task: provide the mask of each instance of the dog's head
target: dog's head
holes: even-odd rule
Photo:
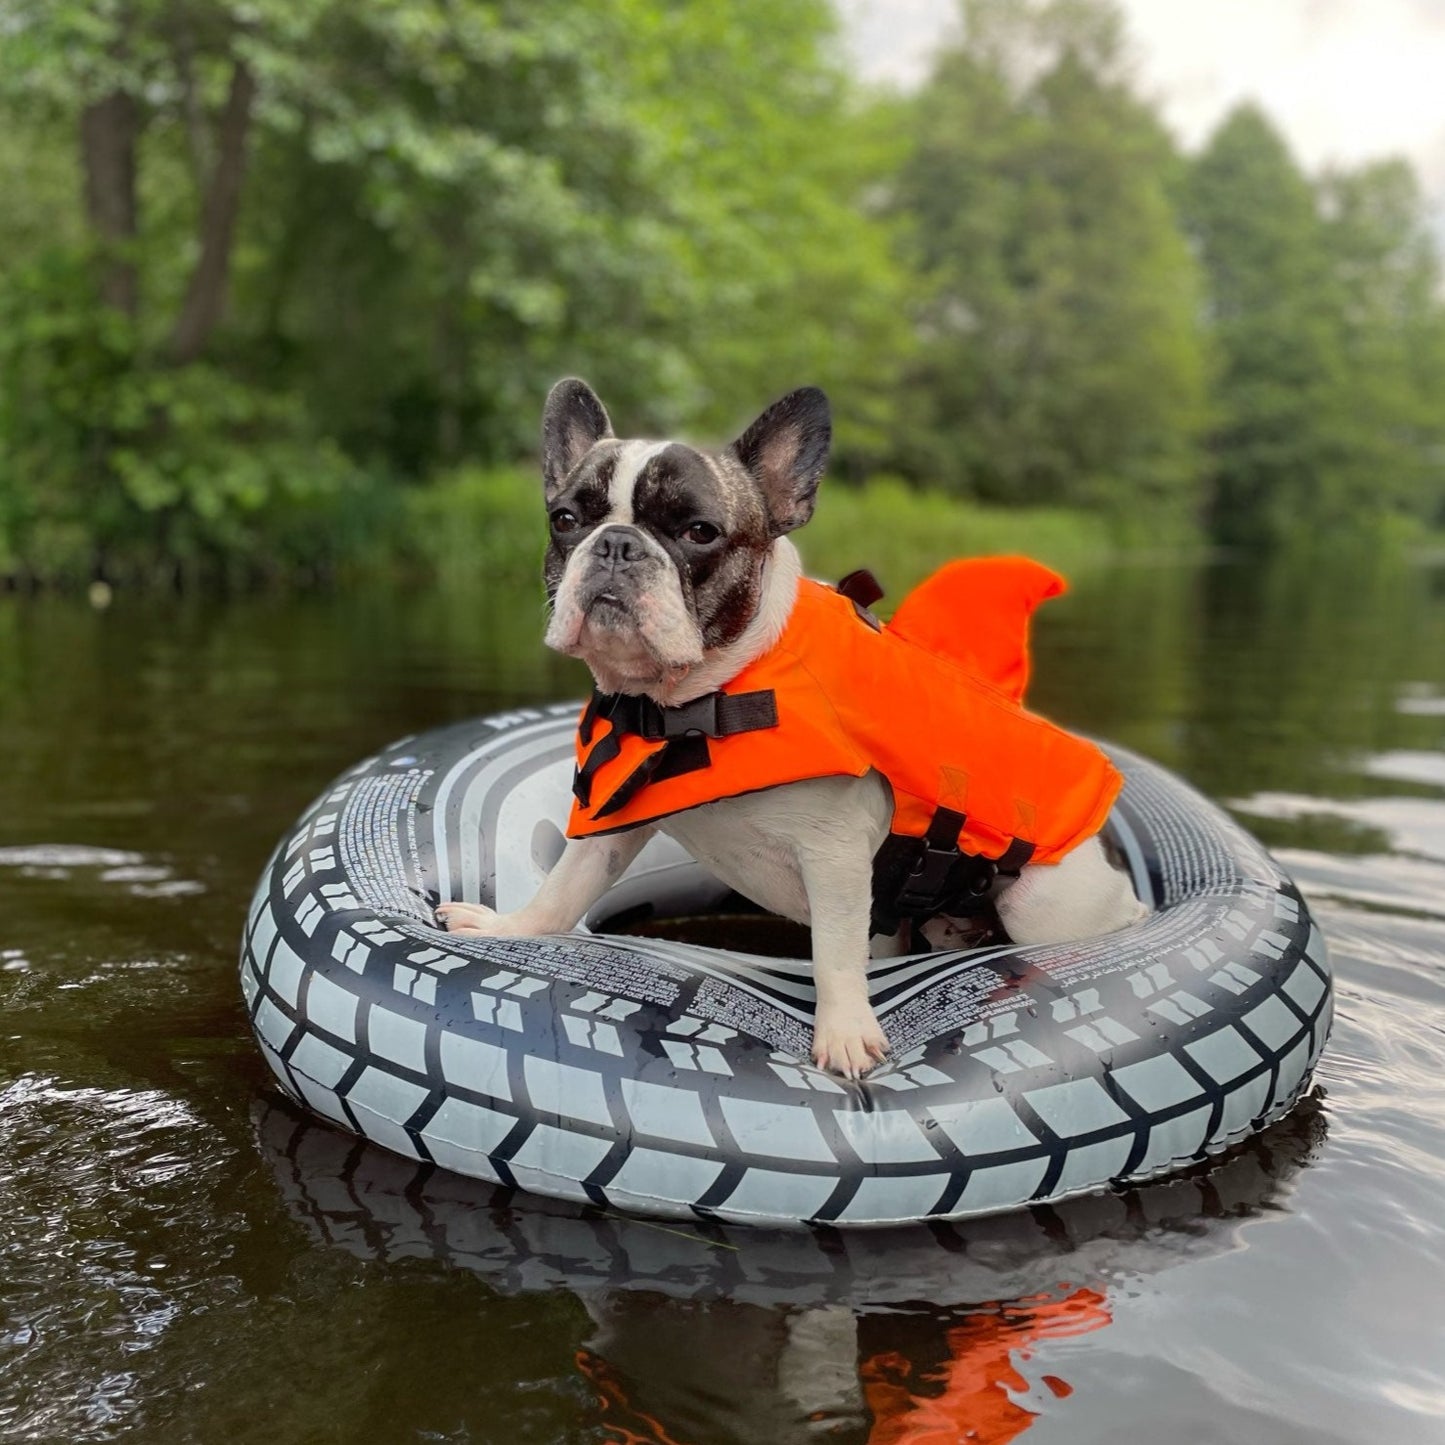
[[[828,399],[816,388],[798,389],[775,403],[725,449],[705,451],[677,441],[617,440],[601,401],[584,382],[569,378],[553,387],[544,409],[541,464],[551,533],[544,572],[552,610],[547,645],[588,662],[601,691],[664,695],[709,654],[739,639],[759,610],[765,562],[777,539],[809,520],[829,450],[831,431]]]

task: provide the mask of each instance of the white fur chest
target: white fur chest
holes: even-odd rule
[[[806,925],[811,922],[810,891],[816,907],[819,880],[848,874],[838,863],[857,850],[860,837],[865,840],[870,858],[885,837],[892,808],[890,791],[879,773],[873,772],[863,778],[831,777],[811,780],[715,801],[666,818],[659,826],[727,884],[765,909]]]

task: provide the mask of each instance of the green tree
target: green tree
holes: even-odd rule
[[[261,83],[289,43],[314,25],[324,5],[193,3],[147,0],[92,4],[21,0],[6,8],[6,44],[0,52],[0,121],[39,155],[47,181],[13,197],[14,216],[47,216],[48,230],[8,220],[4,228],[20,241],[0,283],[0,548],[6,568],[40,575],[142,568],[184,569],[209,552],[258,556],[262,538],[255,519],[267,515],[268,563],[296,548],[318,561],[329,549],[314,539],[315,506],[353,480],[344,458],[311,430],[296,398],[227,369],[215,343],[233,278],[241,202],[257,121]],[[42,210],[57,175],[68,178],[74,200]]]
[[[1325,242],[1338,304],[1345,361],[1345,394],[1341,401],[1341,489],[1349,506],[1361,515],[1398,513],[1437,523],[1445,518],[1445,309],[1442,303],[1440,262],[1419,182],[1409,163],[1393,159],[1325,177],[1321,187],[1325,219]]]
[[[889,108],[861,104],[836,52],[836,16],[829,0],[738,0],[726,6],[672,5],[633,0],[628,27],[630,47],[616,84],[626,90],[649,138],[650,181],[658,218],[666,225],[681,284],[658,295],[659,309],[647,324],[654,345],[671,344],[674,390],[637,398],[643,416],[660,427],[691,425],[713,438],[748,420],[760,401],[809,380],[830,391],[842,461],[858,472],[886,448],[892,428],[896,378],[912,344],[906,311],[907,276],[892,252],[893,235],[877,199],[900,159],[902,139]],[[614,344],[603,332],[599,351]]]
[[[1119,12],[1103,0],[967,0],[964,45],[943,55],[917,102],[915,144],[901,171],[896,197],[908,220],[923,297],[919,315],[923,355],[912,379],[918,446],[910,469],[986,499],[1029,503],[1062,501],[1123,510],[1191,512],[1199,469],[1196,440],[1205,420],[1207,373],[1198,327],[1199,275],[1176,224],[1169,190],[1176,160],[1158,120],[1129,91]]]
[[[1209,320],[1221,361],[1216,400],[1217,425],[1211,439],[1214,485],[1211,523],[1215,534],[1225,541],[1275,540],[1344,516],[1347,500],[1339,490],[1339,438],[1334,409],[1344,390],[1345,362],[1339,310],[1324,227],[1313,190],[1275,129],[1257,107],[1245,104],[1226,117],[1191,169],[1185,210],[1209,276]]]
[[[1223,541],[1266,542],[1346,536],[1390,516],[1438,517],[1445,490],[1445,370],[1445,310],[1441,304],[1439,265],[1417,181],[1405,162],[1386,162],[1312,182],[1299,171],[1278,133],[1258,108],[1245,105],[1225,119],[1192,169],[1186,209],[1210,278],[1210,320],[1222,360],[1213,451],[1215,474],[1213,529]]]
[[[856,209],[884,154],[835,57],[832,10],[821,0],[716,7],[657,0],[578,5],[571,0],[77,0],[16,0],[0,60],[0,110],[74,187],[62,226],[0,224],[20,247],[0,286],[0,537],[33,570],[117,569],[126,559],[328,557],[359,515],[396,497],[396,483],[464,460],[507,461],[532,448],[540,398],[559,371],[587,371],[630,426],[727,428],[754,413],[764,395],[812,379],[837,392],[845,446],[877,445],[888,391],[877,379],[907,340],[885,225]],[[21,193],[16,209],[33,218],[40,192]]]
[[[764,398],[810,379],[835,392],[845,441],[865,446],[878,429],[879,373],[906,343],[898,279],[884,224],[859,214],[857,200],[887,162],[832,53],[835,19],[825,0],[743,0],[726,7],[644,0],[589,7],[554,3],[516,9],[535,30],[524,68],[510,51],[493,75],[479,68],[498,50],[495,35],[466,86],[426,86],[447,121],[396,121],[412,137],[404,149],[390,143],[378,176],[376,98],[345,91],[333,104],[341,119],[311,120],[303,155],[281,154],[277,171],[303,178],[272,252],[293,258],[279,315],[282,350],[344,333],[348,345],[316,355],[327,410],[354,448],[380,447],[390,465],[417,472],[465,457],[507,461],[532,447],[540,398],[561,369],[586,373],[630,427],[718,432],[745,421]],[[447,23],[428,42],[455,61]],[[401,76],[390,78],[381,94],[406,95]],[[335,277],[351,274],[359,283],[339,293]],[[358,379],[356,357],[373,357]],[[442,160],[457,149],[465,165]]]

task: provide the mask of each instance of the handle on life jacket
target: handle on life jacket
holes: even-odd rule
[[[859,618],[876,631],[880,631],[883,625],[870,609],[885,595],[885,590],[871,571],[864,567],[849,573],[836,584],[835,590],[852,603]]]

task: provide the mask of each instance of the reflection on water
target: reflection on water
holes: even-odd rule
[[[428,1259],[476,1274],[506,1294],[563,1287],[579,1294],[642,1291],[694,1300],[817,1307],[841,1303],[860,1308],[961,1308],[1000,1297],[1026,1298],[1059,1287],[1059,1258],[1068,1257],[1067,1269],[1100,1281],[1124,1264],[1134,1273],[1152,1273],[1198,1255],[1236,1247],[1229,1227],[1205,1228],[1207,1221],[1240,1221],[1282,1204],[1296,1171],[1323,1141],[1326,1122],[1317,1101],[1310,1100],[1269,1131],[1204,1168],[1121,1194],[1069,1200],[1037,1210],[913,1229],[810,1232],[653,1220],[521,1194],[391,1155],[310,1119],[278,1096],[255,1107],[256,1139],[291,1216],[319,1241],[370,1260]]]
[[[1068,1380],[1043,1369],[1050,1342],[1101,1329],[1112,1321],[1112,1297],[1167,1269],[1242,1246],[1240,1226],[1267,1210],[1286,1208],[1294,1174],[1323,1143],[1326,1123],[1317,1102],[1309,1099],[1286,1120],[1202,1170],[1116,1196],[1077,1200],[1017,1214],[910,1230],[813,1233],[661,1223],[524,1195],[405,1161],[309,1120],[282,1100],[255,1109],[256,1139],[291,1213],[313,1239],[362,1259],[394,1263],[419,1259],[476,1274],[501,1294],[566,1289],[582,1300],[594,1328],[575,1362],[597,1392],[604,1423],[622,1440],[800,1440],[821,1425],[873,1444],[964,1438],[1003,1442],[1026,1430],[1049,1402],[1073,1393]]]
[[[0,1220],[0,1439],[88,1440],[782,1442],[820,1437],[871,1445],[1027,1440],[1438,1441],[1445,1436],[1445,1220],[1445,570],[1370,560],[1188,568],[1156,561],[1087,574],[1040,620],[1035,700],[1042,709],[1160,758],[1230,805],[1277,850],[1315,903],[1338,971],[1338,1021],[1315,1103],[1204,1172],[1127,1193],[950,1228],[822,1235],[688,1228],[526,1199],[415,1167],[300,1118],[274,1100],[238,1003],[233,955],[245,901],[271,843],[332,774],[396,735],[514,702],[575,694],[582,678],[539,646],[535,601],[423,593],[118,602],[103,615],[67,599],[0,599]]]

